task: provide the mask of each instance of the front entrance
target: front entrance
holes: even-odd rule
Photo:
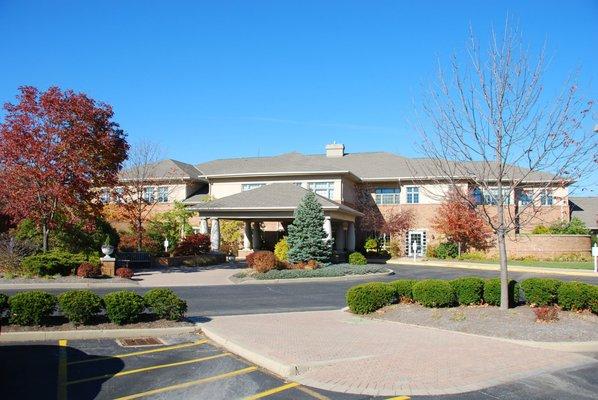
[[[408,231],[406,235],[406,247],[408,256],[413,256],[414,254],[414,247],[413,243],[415,242],[417,246],[417,250],[415,252],[418,256],[423,256],[425,253],[427,243],[426,238],[426,232],[422,230],[415,231]]]

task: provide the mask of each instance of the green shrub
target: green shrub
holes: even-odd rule
[[[394,290],[394,296],[397,301],[400,301],[404,299],[413,300],[413,295],[412,288],[416,281],[414,280],[403,279],[397,280],[387,284]]]
[[[456,258],[458,255],[458,245],[454,243],[448,242],[443,242],[438,245],[435,249],[435,257],[441,259],[452,258]]]
[[[426,257],[431,258],[437,258],[437,250],[438,246],[436,245],[431,245],[431,244],[426,247]]]
[[[179,320],[183,318],[184,314],[187,310],[187,303],[176,295],[171,289],[163,288],[155,288],[146,292],[143,297],[147,306],[154,314],[160,318],[171,320]]]
[[[452,287],[456,297],[457,302],[461,305],[481,304],[483,298],[484,280],[477,277],[463,277],[449,281]]]
[[[558,294],[558,289],[561,283],[559,280],[548,278],[531,278],[523,281],[521,285],[525,295],[526,303],[531,305],[544,306],[555,304],[557,302]]]
[[[108,318],[114,323],[120,325],[136,321],[145,308],[145,301],[141,296],[131,291],[116,291],[108,294],[104,296],[105,307]]]
[[[76,325],[83,324],[87,324],[91,321],[93,317],[101,311],[103,307],[103,303],[101,297],[89,290],[73,290],[62,293],[58,297],[58,302],[59,308],[63,315]]]
[[[480,251],[468,251],[464,253],[463,253],[459,256],[458,257],[459,260],[471,260],[476,261],[487,260],[489,256],[485,253]]]
[[[10,323],[21,325],[40,325],[45,322],[53,313],[56,307],[56,297],[48,293],[41,291],[30,291],[18,293],[10,297],[8,301],[10,309]]]
[[[557,292],[558,305],[565,310],[579,310],[587,308],[589,305],[591,290],[589,285],[585,283],[572,281],[574,282],[564,282],[559,285]]]
[[[358,252],[354,252],[349,255],[349,256],[348,260],[350,265],[365,265],[367,264],[367,260],[365,256]]]
[[[59,274],[64,276],[74,274],[79,265],[86,261],[86,255],[70,253],[62,251],[51,251],[26,257],[22,262],[22,266],[24,270],[32,274],[40,276],[49,276]]]
[[[8,308],[8,296],[4,294],[0,293],[0,318],[2,317],[4,313]]]
[[[347,305],[351,311],[356,314],[365,314],[373,312],[393,302],[393,288],[384,283],[378,282],[371,282],[352,287],[347,291],[346,296]]]
[[[426,307],[447,307],[455,304],[455,295],[451,286],[448,281],[433,279],[419,281],[412,286],[413,295],[413,299]]]
[[[538,225],[534,227],[532,231],[532,234],[548,234],[551,232],[549,227],[548,227],[544,225]]]
[[[374,238],[369,238],[365,241],[364,245],[364,249],[368,252],[377,252],[379,245],[378,240]]]
[[[289,247],[286,238],[283,238],[276,243],[274,251],[277,260],[281,262],[284,262],[288,260],[288,255]]]
[[[496,306],[500,306],[501,296],[501,286],[499,278],[492,278],[494,279],[489,279],[484,282],[483,297],[485,303],[491,305]],[[514,280],[510,280],[508,284],[508,294],[509,308],[519,304],[520,298],[520,288],[518,282]]]
[[[591,311],[596,314],[598,314],[598,286],[592,285],[590,285],[589,291],[589,295],[588,306]]]

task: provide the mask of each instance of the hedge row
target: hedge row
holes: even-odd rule
[[[20,325],[41,325],[47,322],[57,309],[71,322],[77,325],[88,324],[99,314],[103,311],[111,322],[120,325],[137,321],[140,315],[147,309],[160,318],[172,320],[178,320],[182,319],[187,309],[187,303],[178,297],[172,290],[164,288],[156,288],[146,292],[143,297],[133,291],[119,291],[106,294],[103,298],[89,290],[73,290],[65,292],[57,296],[41,291],[31,291],[19,293],[9,297],[0,293],[0,317],[8,310],[9,323]]]
[[[445,280],[431,279],[418,281],[412,280],[399,280],[388,283],[375,282],[358,285],[349,289],[346,295],[347,303],[351,311],[357,314],[364,314],[369,313],[394,302],[403,301],[412,301],[417,302],[427,307],[448,307],[458,305],[471,305],[483,303],[496,306],[500,305],[500,280],[497,278],[485,280],[477,277],[462,277],[451,281]],[[575,310],[590,309],[593,313],[598,313],[598,286],[591,285],[579,282],[563,282],[553,279],[533,278],[522,281],[521,285],[512,279],[509,283],[509,306],[514,306],[520,303],[520,293],[523,289],[526,303],[532,306],[542,306],[556,304],[566,310]]]

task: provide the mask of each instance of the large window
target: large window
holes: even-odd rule
[[[375,191],[375,200],[376,204],[383,205],[400,204],[400,188],[377,188]]]
[[[168,194],[168,187],[163,187],[165,186],[161,187],[158,187],[157,201],[160,203],[166,203],[169,201]]]
[[[476,204],[493,205],[498,205],[498,188],[492,188],[485,189],[475,188],[472,193]],[[502,188],[502,193],[504,200],[504,204],[510,204],[510,199],[509,188]]]
[[[410,204],[415,204],[419,203],[419,187],[407,187],[407,203]]]
[[[252,183],[250,184],[242,184],[242,191],[247,191],[262,187],[266,185],[263,183]]]
[[[520,205],[528,205],[532,203],[533,201],[533,197],[530,193],[530,192],[523,190],[522,190],[518,192],[518,200]]]
[[[155,193],[155,188],[150,186],[151,187],[145,187],[144,190],[143,197],[145,201],[149,203],[153,203],[155,201],[155,197],[154,191]]]
[[[308,182],[308,188],[313,191],[317,194],[330,199],[334,198],[334,182]]]
[[[549,206],[553,205],[553,194],[551,190],[543,190],[541,194],[541,205],[545,206]]]

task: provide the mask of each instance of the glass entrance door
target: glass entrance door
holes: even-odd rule
[[[413,257],[414,253],[414,243],[417,245],[416,250],[416,254],[419,256],[423,256],[425,249],[425,233],[421,231],[409,231],[408,234],[408,255]]]

